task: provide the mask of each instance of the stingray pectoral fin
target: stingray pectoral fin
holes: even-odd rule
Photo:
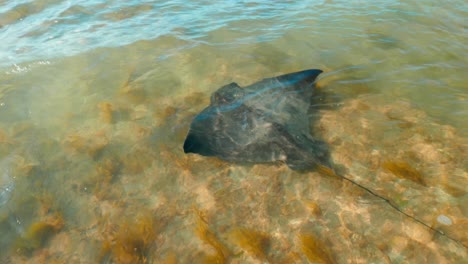
[[[290,147],[285,149],[287,157],[286,163],[291,169],[296,170],[313,170],[318,168],[319,166],[332,167],[330,159],[329,151],[326,143],[319,140],[315,140],[307,142],[298,142],[295,140],[296,145],[290,144],[295,147]]]
[[[318,69],[310,69],[302,71],[298,72],[282,75],[275,78],[281,83],[283,83],[289,85],[296,85],[302,83],[308,83],[312,84],[316,79],[323,71]]]
[[[298,153],[291,154],[291,152],[287,157],[286,161],[285,162],[289,168],[293,170],[302,171],[308,170],[312,170],[316,168],[318,164],[314,159],[312,159],[306,155],[298,155]]]
[[[293,170],[307,170],[315,168],[316,162],[314,158],[309,152],[304,149],[304,145],[300,144],[300,142],[297,142],[297,136],[292,134],[282,125],[278,123],[272,123],[270,135],[275,137],[275,143],[280,146],[285,156],[284,162]]]
[[[318,165],[321,165],[330,167],[329,152],[326,143],[322,141],[300,133],[296,133],[297,131],[290,131],[280,124],[276,123],[272,125],[280,137],[278,137],[278,143],[281,144],[283,150],[286,156],[285,162],[292,170],[312,170],[316,169]]]

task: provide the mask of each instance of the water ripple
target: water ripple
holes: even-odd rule
[[[170,1],[137,1],[113,2],[94,0],[82,1],[78,4],[74,4],[70,1],[50,0],[16,2],[16,5],[9,4],[0,8],[0,39],[4,40],[0,53],[4,59],[0,65],[10,65],[33,59],[44,59],[67,56],[99,47],[112,47],[126,45],[139,40],[155,39],[165,35],[183,35],[184,40],[200,41],[215,44],[223,43],[218,38],[218,43],[213,43],[208,39],[215,31],[225,28],[239,32],[233,39],[227,39],[224,43],[241,43],[270,40],[279,37],[289,29],[305,27],[299,23],[309,19],[316,19],[324,9],[322,0],[313,3],[300,1],[288,1],[288,3],[280,3],[268,1],[245,2],[227,1],[214,4],[207,1],[196,1],[190,2],[174,0]],[[341,15],[338,9],[333,15]]]
[[[6,158],[0,162],[0,208],[6,204],[10,199],[15,188],[15,184],[11,175],[11,166],[12,158]]]

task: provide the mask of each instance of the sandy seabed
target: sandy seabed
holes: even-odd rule
[[[389,103],[380,96],[368,94],[341,101],[336,107],[319,110],[311,132],[329,144],[332,159],[337,173],[372,191],[375,195],[327,171],[306,172],[302,173],[291,171],[285,164],[262,164],[252,165],[230,164],[219,159],[184,154],[181,147],[191,119],[208,101],[208,93],[192,93],[186,97],[163,97],[151,96],[137,84],[144,83],[146,76],[124,84],[113,101],[102,101],[86,112],[91,118],[77,126],[71,124],[65,134],[55,137],[29,123],[18,123],[0,132],[0,153],[9,153],[16,148],[15,154],[6,156],[2,161],[12,178],[3,177],[4,184],[15,188],[0,212],[0,229],[6,230],[0,241],[3,248],[0,262],[5,263],[460,263],[467,258],[468,234],[466,182],[468,178],[466,157],[467,143],[452,126],[436,124],[423,112],[404,100]]]

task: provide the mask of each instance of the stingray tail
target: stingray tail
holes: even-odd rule
[[[441,235],[445,236],[455,242],[461,244],[461,242],[451,237],[447,236],[444,232],[440,230],[435,228],[414,216],[409,214],[405,212],[397,206],[394,202],[387,198],[377,193],[355,181],[347,177],[340,175],[336,174],[336,172],[330,167],[317,163],[315,163],[315,167],[316,171],[326,176],[337,177],[341,179],[345,180],[360,188],[364,190],[370,194],[378,198],[383,200],[385,202],[400,213],[410,218],[414,221]]]

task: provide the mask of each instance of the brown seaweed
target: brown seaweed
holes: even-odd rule
[[[79,133],[71,134],[66,137],[63,142],[66,148],[74,152],[87,154],[93,157],[97,156],[108,144],[109,140],[105,134],[105,133],[101,131],[97,131],[96,133],[90,134]]]
[[[225,263],[228,258],[232,255],[230,251],[220,240],[209,228],[208,223],[204,214],[200,210],[196,210],[197,214],[197,218],[196,233],[199,238],[206,243],[212,246],[216,253],[216,254],[207,255],[203,255],[201,262],[206,263]]]
[[[318,263],[325,264],[336,263],[331,253],[327,247],[312,234],[301,234],[299,237],[301,243],[301,247],[302,251],[309,261],[313,263]]]
[[[100,109],[100,114],[101,120],[105,123],[109,124],[113,123],[113,107],[111,103],[107,102],[102,102],[98,104],[98,108]]]
[[[259,259],[264,260],[268,260],[268,250],[270,246],[270,237],[265,233],[255,230],[245,228],[241,227],[236,227],[231,230],[229,234],[230,240],[249,254]]]
[[[15,248],[17,252],[24,254],[31,254],[35,250],[43,247],[48,241],[51,237],[62,229],[64,225],[64,220],[60,214],[55,214],[48,217],[44,220],[32,223],[23,235],[16,240],[15,244]]]
[[[117,226],[106,238],[103,242],[102,245],[100,257],[101,261],[110,258],[115,263],[125,264],[144,263],[148,263],[151,248],[153,245],[156,238],[156,232],[154,218],[149,214],[142,214],[135,217],[125,219],[120,223]]]
[[[387,161],[382,164],[383,168],[389,171],[396,176],[402,179],[406,179],[414,182],[423,186],[426,186],[426,184],[423,177],[420,172],[411,166],[407,163],[402,161]]]

